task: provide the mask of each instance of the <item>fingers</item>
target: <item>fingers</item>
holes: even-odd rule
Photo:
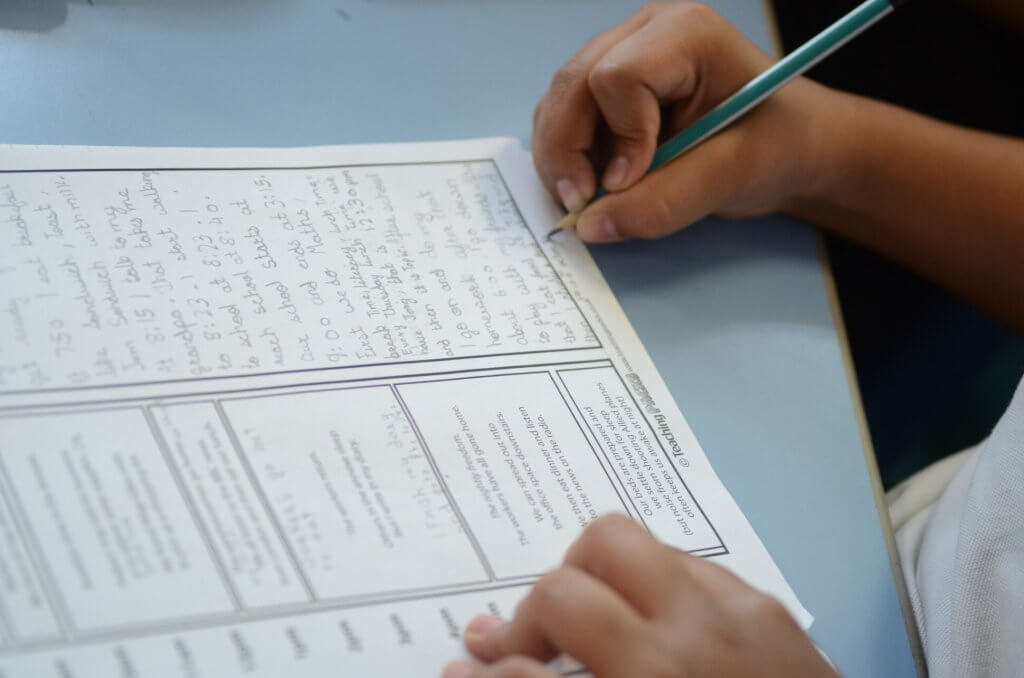
[[[648,11],[641,10],[624,23],[594,38],[555,74],[550,87],[535,111],[532,147],[535,165],[542,181],[551,192],[557,195],[567,209],[573,212],[579,212],[596,191],[597,181],[590,159],[591,150],[594,145],[599,117],[597,105],[587,85],[587,77],[593,66],[606,51],[648,21]]]
[[[659,140],[691,123],[769,65],[772,60],[715,11],[697,2],[650,4],[624,24],[594,39],[559,72],[536,110],[533,140],[534,163],[545,185],[572,212],[582,211],[599,184],[610,193],[624,192],[642,184]],[[591,224],[580,232],[586,240],[606,242],[634,235],[653,237],[666,234],[715,209],[707,200],[692,203],[696,208],[677,213],[667,210],[673,197],[644,192],[648,210],[625,221],[610,212],[611,204],[592,212]],[[593,163],[607,163],[598,181]]]
[[[640,676],[731,675],[835,675],[816,654],[807,637],[778,601],[757,591],[719,566],[659,544],[644,528],[623,516],[608,516],[592,522],[567,554],[565,565],[540,580],[522,602],[510,623],[491,616],[476,617],[466,630],[465,643],[477,660],[450,664],[443,678],[484,678],[491,677],[552,678],[555,674],[541,663],[563,652],[583,663],[592,675],[608,678]]]
[[[584,210],[577,223],[577,231],[584,241],[599,243],[612,242],[632,237],[650,239],[668,235],[722,208],[733,194],[740,193],[747,179],[740,151],[739,137],[734,130],[727,130],[645,177],[627,190],[606,195]]]
[[[542,663],[534,659],[520,656],[506,658],[488,665],[483,665],[476,662],[452,662],[446,667],[441,678],[560,678],[558,674],[547,667]]]
[[[691,555],[683,552],[676,552],[675,556],[693,579],[695,584],[699,586],[716,598],[724,599],[740,591],[756,592],[733,573],[709,560]]]
[[[644,617],[653,618],[680,607],[687,612],[696,604],[706,604],[711,600],[733,600],[742,605],[756,605],[762,594],[751,588],[730,571],[712,562],[666,546],[657,540],[647,529],[625,515],[609,514],[592,521],[566,554],[565,563],[582,570],[601,580],[624,598]],[[666,585],[671,586],[672,596],[666,596]]]
[[[570,548],[565,559],[566,564],[580,569],[603,581],[622,596],[644,616],[652,616],[666,601],[664,585],[667,580],[675,587],[694,588],[686,579],[687,572],[679,563],[679,554],[658,542],[652,534],[642,526],[624,515],[607,515],[590,523],[579,538]]]
[[[731,608],[735,613],[745,617],[756,617],[777,627],[783,627],[802,632],[797,622],[781,603],[777,599],[751,587],[731,572],[709,560],[680,553],[679,557],[696,584],[709,594],[709,598],[715,600],[717,604]],[[680,606],[674,611],[684,614],[688,612],[687,606]]]
[[[609,163],[602,178],[602,185],[608,192],[624,189],[640,179],[651,163],[662,124],[661,107],[664,102],[690,97],[696,84],[695,60],[685,53],[691,44],[670,33],[678,30],[672,21],[649,21],[606,52],[589,73],[588,86],[613,137],[613,144]]]
[[[734,32],[716,12],[698,3],[649,4],[623,24],[595,38],[557,73],[535,113],[533,143],[534,160],[543,182],[572,211],[578,211],[593,194],[597,182],[591,162],[595,149],[600,146],[595,138],[600,123],[606,125],[611,136],[611,149],[601,182],[606,191],[623,190],[640,179],[649,166],[658,140],[662,106],[691,99],[698,91],[700,75],[715,71],[714,83],[705,83],[699,91],[716,93],[736,79],[721,62],[746,61],[747,57],[718,58],[719,43],[735,41]]]
[[[492,661],[511,655],[523,655],[546,661],[563,651],[584,663],[594,674],[611,678],[630,676],[631,669],[622,649],[642,641],[644,624],[638,613],[612,589],[589,574],[572,567],[562,567],[539,580],[517,608],[514,618],[507,623],[497,624],[490,618],[477,618],[466,630],[466,644],[471,652],[484,661]]]

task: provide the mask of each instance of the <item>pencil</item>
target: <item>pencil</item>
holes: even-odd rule
[[[684,130],[669,139],[657,149],[646,173],[651,173],[705,141],[753,109],[786,84],[808,70],[907,0],[865,0],[864,2],[752,80]],[[557,233],[575,227],[579,213],[568,213],[547,236],[548,241]],[[607,192],[600,188],[590,202],[604,196]]]

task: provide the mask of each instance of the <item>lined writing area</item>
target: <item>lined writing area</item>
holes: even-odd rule
[[[0,259],[0,392],[113,385],[155,381],[211,378],[596,347],[600,344],[522,219],[493,160],[284,169],[51,171],[0,173],[0,223],[5,224]]]

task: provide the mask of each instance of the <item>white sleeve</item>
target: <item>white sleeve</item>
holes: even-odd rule
[[[890,508],[896,528],[897,543],[931,678],[959,676],[1019,676],[1024,666],[1024,645],[1020,636],[1024,623],[1024,381],[990,437],[978,447],[936,464],[890,494]],[[947,478],[952,478],[934,504],[928,501]]]

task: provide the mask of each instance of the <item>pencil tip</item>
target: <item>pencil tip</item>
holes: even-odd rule
[[[549,232],[546,238],[549,241],[556,234],[564,230],[574,228],[578,218],[578,213],[569,213],[563,217],[555,228]]]

